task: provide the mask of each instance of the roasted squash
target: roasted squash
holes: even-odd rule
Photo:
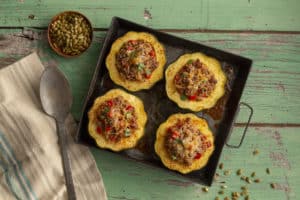
[[[143,102],[139,98],[135,96],[125,92],[119,89],[112,89],[106,93],[102,96],[96,98],[93,105],[88,113],[89,122],[88,125],[88,131],[91,137],[93,137],[99,147],[104,148],[110,149],[114,151],[118,151],[134,147],[137,143],[140,138],[144,135],[145,125],[147,120],[147,116],[144,107]],[[103,133],[99,134],[98,128],[99,110],[102,105],[106,102],[108,102],[113,99],[120,96],[126,100],[129,104],[129,107],[134,108],[134,112],[136,116],[136,129],[127,137],[122,137],[118,142],[108,140]]]
[[[214,137],[205,119],[200,118],[193,114],[185,114],[177,113],[179,114],[174,114],[169,117],[166,121],[159,126],[156,133],[155,150],[164,165],[168,168],[179,172],[185,174],[190,172],[196,170],[203,168],[207,163],[210,157],[214,150]],[[167,149],[166,142],[169,139],[168,136],[170,129],[170,127],[174,126],[179,120],[183,120],[187,119],[189,117],[191,125],[201,132],[201,136],[205,137],[205,140],[194,140],[187,144],[182,142],[183,148],[187,148],[191,145],[203,145],[204,142],[209,142],[210,146],[205,150],[203,151],[202,155],[197,157],[197,159],[193,159],[189,165],[184,163],[179,162],[176,160],[172,159],[172,157]],[[187,134],[185,133],[179,133],[182,134]]]
[[[129,31],[124,36],[120,37],[112,44],[111,49],[106,59],[106,66],[109,72],[110,77],[114,83],[123,87],[130,91],[136,91],[144,89],[148,89],[152,87],[156,82],[163,78],[164,64],[165,66],[166,60],[165,51],[163,45],[159,43],[159,41],[152,35],[148,33],[144,32],[135,32]],[[117,66],[117,56],[123,46],[130,41],[142,41],[146,42],[151,45],[153,49],[153,53],[152,53],[155,57],[157,63],[155,69],[149,73],[145,79],[141,80],[131,80],[121,76],[120,71]],[[141,60],[141,56],[137,59]],[[140,63],[143,64],[145,63]]]
[[[220,98],[224,95],[225,91],[226,80],[226,76],[222,70],[221,66],[218,60],[207,56],[201,53],[193,53],[191,54],[187,54],[183,55],[173,63],[169,65],[165,73],[166,83],[166,91],[169,98],[173,101],[178,104],[179,107],[189,109],[193,111],[199,111],[213,107],[218,100]],[[187,98],[182,98],[181,94],[178,91],[175,86],[174,79],[178,73],[181,77],[180,71],[188,62],[194,60],[199,60],[208,71],[213,75],[216,82],[214,88],[208,96],[199,101],[195,101],[192,96],[191,99]],[[198,80],[202,80],[199,77]]]

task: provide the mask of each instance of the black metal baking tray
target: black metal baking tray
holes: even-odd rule
[[[159,158],[154,151],[154,145],[156,130],[160,124],[168,118],[171,114],[180,112],[183,113],[192,112],[180,108],[167,97],[165,90],[165,81],[164,79],[155,84],[150,90],[145,90],[137,92],[129,92],[142,99],[148,116],[148,121],[146,127],[145,135],[140,141],[136,148],[119,152],[124,158],[130,159],[136,162],[142,162],[149,165],[165,169],[166,173],[170,173],[207,185],[211,185],[223,147],[228,137],[233,124],[235,115],[239,107],[239,102],[251,67],[252,61],[249,59],[184,39],[145,27],[115,16],[112,20],[111,25],[107,33],[93,77],[85,102],[80,120],[76,137],[77,142],[89,145],[96,146],[94,140],[89,136],[87,128],[88,126],[88,112],[96,98],[113,88],[121,88],[111,81],[105,63],[105,59],[109,52],[112,44],[116,39],[129,31],[146,32],[153,34],[164,46],[166,51],[167,61],[165,68],[180,56],[186,53],[197,52],[201,52],[217,59],[221,62],[223,70],[228,78],[226,89],[226,93],[212,109],[194,113],[197,115],[206,119],[215,136],[215,150],[206,166],[200,170],[195,171],[184,175],[167,169],[161,162]]]

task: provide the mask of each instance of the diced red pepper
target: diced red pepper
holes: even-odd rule
[[[107,103],[109,107],[112,107],[113,105],[113,101],[112,100],[108,100]]]
[[[128,46],[127,49],[127,50],[131,50],[130,51],[134,49],[132,46]]]
[[[111,141],[115,141],[117,138],[117,136],[115,135],[110,135],[109,138]]]
[[[171,136],[173,139],[177,139],[178,138],[180,134],[178,132],[174,131],[173,131]]]
[[[180,77],[179,75],[176,75],[175,78],[176,81],[178,81]]]
[[[105,129],[106,133],[107,132],[111,130],[111,127],[110,126],[106,126]]]
[[[195,159],[199,159],[203,156],[202,155],[201,153],[197,153],[194,158]]]
[[[149,79],[151,78],[151,74],[145,74],[145,76],[148,80]]]
[[[107,114],[108,117],[110,118],[114,117],[112,115],[112,111],[110,110]]]
[[[102,130],[100,126],[98,126],[96,130],[98,132],[96,133],[102,134]]]
[[[126,107],[126,110],[130,110],[133,109],[133,106],[129,105]]]
[[[191,100],[195,100],[197,97],[197,95],[191,95],[193,96],[188,96],[188,99]]]
[[[149,53],[149,54],[151,57],[155,57],[155,51],[153,50],[152,49]]]

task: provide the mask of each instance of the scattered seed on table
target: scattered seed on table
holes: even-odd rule
[[[256,148],[253,152],[253,155],[258,155],[259,154],[259,150],[257,149]]]
[[[245,200],[250,200],[250,198],[248,194],[246,197],[245,195]]]
[[[220,198],[219,197],[215,197],[215,200],[220,200]]]
[[[241,176],[241,180],[246,180],[246,177],[245,176]]]
[[[255,177],[256,175],[255,171],[254,173],[253,171],[251,174],[251,177]]]
[[[223,189],[222,191],[221,189],[218,193],[218,194],[223,195],[224,193]]]
[[[260,183],[262,181],[259,179],[260,178],[254,180],[255,183]]]
[[[229,197],[225,197],[224,200],[230,200],[230,198]]]
[[[272,183],[270,185],[272,189],[275,189],[275,185],[276,184]]]
[[[268,168],[266,168],[266,173],[269,174],[270,174],[270,169]]]
[[[232,197],[239,197],[241,195],[237,192],[232,192]]]
[[[221,185],[222,190],[223,189],[226,189],[228,187],[225,185]]]
[[[238,169],[236,173],[239,177],[242,173],[242,169]]]
[[[242,186],[241,189],[242,190],[247,190],[247,187],[246,186]]]
[[[245,179],[247,183],[249,183],[250,185],[251,181],[249,177],[245,177],[247,178]]]
[[[225,177],[226,176],[230,175],[230,171],[229,170],[225,170],[224,173]]]
[[[222,170],[224,165],[222,164],[224,163],[220,163],[219,165],[219,169],[221,169]]]
[[[206,187],[203,187],[202,190],[204,192],[208,192],[210,190]]]

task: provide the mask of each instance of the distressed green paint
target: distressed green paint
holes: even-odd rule
[[[224,184],[228,187],[225,191],[228,196],[229,192],[240,191],[240,187],[246,185],[235,173],[239,168],[243,169],[243,175],[250,176],[252,172],[256,172],[256,177],[261,179],[261,183],[253,183],[248,186],[250,195],[250,199],[266,199],[267,194],[269,199],[275,200],[292,199],[298,199],[300,194],[298,187],[300,184],[300,171],[299,167],[300,163],[299,153],[297,148],[299,139],[299,128],[250,128],[241,149],[236,149],[224,148],[220,162],[224,162],[224,170],[219,170],[220,177],[214,182],[208,193],[205,193],[200,189],[204,186],[182,179],[178,178],[163,171],[138,163],[126,160],[118,155],[100,150],[95,148],[91,149],[101,172],[107,189],[108,195],[110,200],[125,199],[170,199],[174,200],[187,199],[191,200],[202,199],[212,199],[216,196],[222,182],[227,182]],[[238,142],[242,128],[235,128],[233,132],[233,138],[229,143],[234,143]],[[273,182],[279,186],[276,190],[271,189],[269,184]],[[222,175],[225,169],[232,171],[229,176]],[[253,156],[252,152],[256,149],[260,150],[258,156]],[[270,168],[271,174],[269,175],[265,173],[266,168]]]
[[[23,0],[17,1],[3,0],[0,6],[0,27],[21,27],[25,26],[34,27],[46,27],[53,16],[61,11],[70,10],[75,10],[83,13],[88,16],[95,28],[107,28],[113,16],[119,16],[146,25],[156,28],[171,29],[203,29],[226,30],[265,30],[288,31],[300,31],[300,14],[299,10],[300,4],[299,0],[278,0],[274,1],[268,0],[229,0],[225,1],[213,0],[187,0],[183,1],[179,0],[154,1],[149,0],[143,1],[128,0],[124,1],[110,0],[96,0],[86,1],[82,0],[70,1],[48,0]]]
[[[300,119],[300,89],[299,85],[300,79],[300,70],[299,66],[300,62],[300,34],[258,34],[236,33],[176,33],[176,35],[192,40],[251,58],[254,62],[244,93],[241,100],[248,103],[254,108],[254,114],[252,122],[261,123],[299,123]],[[10,63],[15,60],[36,49],[46,65],[50,63],[58,64],[67,76],[71,84],[74,96],[74,103],[72,112],[78,120],[93,72],[96,65],[101,46],[104,36],[104,32],[95,32],[95,36],[94,41],[90,49],[80,57],[71,59],[65,59],[53,53],[46,41],[45,34],[39,39],[35,40],[29,40],[25,38],[6,34],[6,39],[12,41],[11,46],[0,47],[1,56],[0,54],[1,65]],[[245,122],[248,115],[248,111],[243,108],[237,122]],[[21,33],[16,30],[1,30],[0,33],[8,33],[16,35]]]

